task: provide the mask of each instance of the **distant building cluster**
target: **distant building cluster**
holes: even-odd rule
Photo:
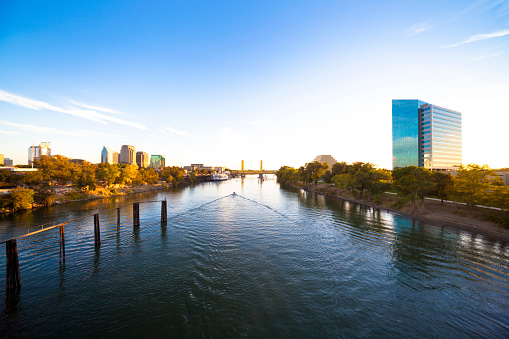
[[[219,166],[206,166],[203,164],[192,164],[189,166],[184,166],[184,170],[188,171],[207,170],[213,171],[215,172],[222,173],[225,169],[225,167]]]
[[[101,152],[101,163],[118,164],[128,164],[132,165],[136,164],[139,168],[148,168],[160,169],[165,167],[165,157],[162,155],[153,155],[149,157],[148,153],[140,151],[136,152],[135,147],[130,145],[121,145],[120,153],[113,150],[104,146]]]
[[[333,157],[330,155],[317,155],[313,161],[317,161],[323,164],[326,162],[330,169],[336,162],[337,164],[337,160]]]

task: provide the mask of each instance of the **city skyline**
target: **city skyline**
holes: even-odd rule
[[[243,159],[247,168],[258,168],[261,159],[268,170],[284,165],[298,167],[319,154],[330,154],[339,161],[365,161],[387,168],[392,168],[391,101],[397,98],[419,99],[462,112],[463,163],[487,163],[494,168],[509,167],[509,161],[503,152],[505,129],[509,122],[507,91],[509,87],[509,1],[439,1],[399,3],[315,2],[198,3],[156,2],[150,4],[114,2],[91,4],[57,2],[49,4],[31,3],[4,3],[0,5],[0,120],[0,153],[18,164],[27,164],[27,147],[45,140],[51,142],[52,153],[99,163],[103,144],[118,151],[124,145],[132,145],[149,154],[164,154],[168,165],[183,166],[192,163],[218,164],[238,170]]]

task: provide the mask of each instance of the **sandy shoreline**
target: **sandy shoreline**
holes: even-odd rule
[[[466,231],[477,235],[481,235],[490,241],[508,243],[509,245],[509,229],[504,228],[496,222],[490,221],[483,218],[484,209],[479,207],[474,209],[460,204],[449,202],[442,203],[438,201],[430,200],[425,200],[425,214],[421,215],[411,213],[411,203],[404,204],[401,209],[396,209],[389,207],[395,202],[398,197],[386,194],[382,199],[382,204],[378,204],[368,201],[356,199],[351,196],[346,196],[343,191],[325,184],[310,185],[306,188],[295,185],[288,185],[295,188],[301,189],[318,194],[324,195],[367,206],[387,211],[394,214],[403,216],[408,218],[437,226],[440,226],[462,231]]]

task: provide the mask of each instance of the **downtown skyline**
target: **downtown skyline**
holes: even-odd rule
[[[487,163],[494,168],[509,167],[509,161],[504,154],[505,129],[509,124],[509,66],[509,1],[368,2],[276,2],[237,3],[215,2],[155,2],[151,3],[111,1],[106,3],[0,3],[0,153],[20,164],[27,164],[27,148],[42,141],[51,142],[53,153],[98,163],[103,145],[115,149],[126,143],[151,154],[165,154],[167,165],[183,166],[192,163],[207,163],[238,169],[243,159],[247,168],[257,168],[261,159],[268,170],[284,165],[297,167],[321,154],[330,154],[339,161],[365,161],[387,168],[392,168],[391,103],[393,99],[420,99],[461,112],[463,117],[463,163]]]

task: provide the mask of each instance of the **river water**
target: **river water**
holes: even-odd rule
[[[120,235],[116,231],[116,210],[101,213],[101,246],[94,247],[93,217],[66,225],[66,264],[59,265],[59,230],[46,232],[18,241],[22,286],[20,293],[6,296],[0,300],[0,335],[18,337],[106,337],[382,337],[508,337],[509,331],[509,248],[506,244],[491,242],[478,235],[416,222],[410,219],[337,199],[280,186],[272,177],[262,183],[255,176],[239,179],[97,201],[63,205],[13,216],[0,216],[0,240],[47,225],[102,211],[135,201],[168,200],[168,222],[162,225],[160,221],[161,202],[140,203],[141,227],[132,228],[132,207],[123,208]],[[5,288],[5,244],[0,249],[0,290]]]

